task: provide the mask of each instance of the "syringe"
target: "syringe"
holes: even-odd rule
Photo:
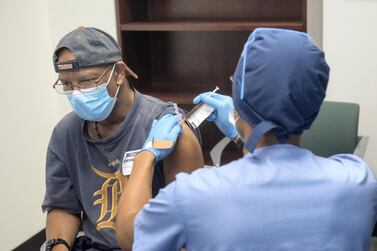
[[[185,117],[186,120],[190,122],[193,126],[198,127],[214,110],[214,108],[209,105],[206,104],[202,101],[192,109]],[[210,96],[212,95],[219,90],[219,87],[217,85],[216,88],[208,95]]]

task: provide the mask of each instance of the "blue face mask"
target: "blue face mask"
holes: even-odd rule
[[[112,76],[115,66],[114,65],[107,83],[102,84],[96,87],[91,90],[86,90],[85,93],[78,90],[73,91],[72,93],[67,95],[69,101],[74,112],[81,118],[85,120],[92,121],[102,121],[106,119],[110,114],[113,109],[117,99],[117,95],[119,91],[120,85],[118,85],[116,93],[114,97],[111,97],[108,92],[107,87]]]

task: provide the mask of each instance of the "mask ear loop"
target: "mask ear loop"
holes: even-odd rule
[[[113,74],[116,64],[114,64],[110,74],[110,76],[106,85],[106,88],[108,84],[109,84]],[[117,98],[118,92],[119,94],[120,84],[117,84],[117,88],[114,98]]]
[[[114,98],[117,98],[118,93],[120,89],[120,84],[117,84],[117,88]]]

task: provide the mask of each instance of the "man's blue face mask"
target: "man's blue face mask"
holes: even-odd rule
[[[107,82],[99,85],[97,87],[91,88],[94,90],[88,90],[84,93],[78,90],[73,91],[72,93],[67,95],[69,101],[74,112],[81,118],[85,120],[92,121],[102,121],[106,119],[110,114],[113,109],[116,102],[120,86],[118,85],[116,93],[114,97],[111,97],[108,92],[107,87],[109,83],[115,68],[115,63],[114,65],[109,78]]]

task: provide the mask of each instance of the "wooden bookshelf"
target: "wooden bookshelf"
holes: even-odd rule
[[[173,103],[188,105],[192,104],[193,98],[197,95],[201,93],[202,92],[182,92],[184,91],[178,92],[168,92],[170,91],[165,92],[161,90],[162,91],[155,91],[145,90],[141,89],[141,92],[144,94],[159,98],[160,99],[167,102],[168,101],[175,102]]]
[[[206,22],[184,21],[179,21],[177,22],[132,22],[120,25],[120,29],[123,31],[250,31],[258,27],[286,28],[297,30],[303,30],[303,23],[296,21],[235,21],[231,22],[227,21],[221,22]]]
[[[116,6],[118,38],[125,61],[139,76],[139,80],[130,80],[131,84],[141,92],[164,100],[176,102],[188,111],[191,107],[192,99],[199,93],[212,90],[218,85],[222,94],[231,95],[231,84],[228,77],[234,72],[244,44],[253,29],[260,27],[284,28],[302,31],[306,31],[306,12],[307,4],[306,0],[158,0],[115,0]],[[209,160],[208,152],[223,136],[212,123],[204,123],[201,127],[205,160]],[[235,146],[231,144],[224,154],[224,162],[229,161],[232,157],[237,157]]]

